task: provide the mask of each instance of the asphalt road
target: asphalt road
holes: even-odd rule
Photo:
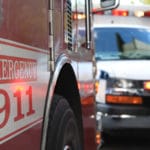
[[[106,139],[108,140],[104,140],[104,144],[103,145],[100,149],[101,150],[150,150],[150,133],[148,138],[148,136],[145,137],[140,135],[139,137],[138,133],[136,136],[129,136],[131,135],[124,137],[119,136],[117,137],[111,137]]]

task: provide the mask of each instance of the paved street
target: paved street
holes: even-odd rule
[[[122,138],[124,137],[120,137],[109,139],[106,141],[105,141],[103,145],[100,149],[101,150],[150,150],[150,138],[144,137],[138,137],[138,133],[136,137],[129,136],[127,137]]]

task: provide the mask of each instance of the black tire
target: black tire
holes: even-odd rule
[[[79,131],[75,117],[75,116],[67,101],[63,98],[57,95],[55,95],[53,101],[51,109],[50,116],[48,132],[47,141],[47,145],[46,150],[82,150],[82,145],[79,135]]]

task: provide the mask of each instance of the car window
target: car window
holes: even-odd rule
[[[141,59],[150,58],[150,29],[145,28],[121,27],[98,27],[94,29],[94,35],[95,51],[96,59],[104,60],[119,59]]]

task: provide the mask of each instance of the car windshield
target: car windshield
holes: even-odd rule
[[[150,59],[150,29],[146,28],[140,28],[120,27],[95,27],[94,32],[95,51],[96,59],[99,60],[111,60],[130,59]]]

